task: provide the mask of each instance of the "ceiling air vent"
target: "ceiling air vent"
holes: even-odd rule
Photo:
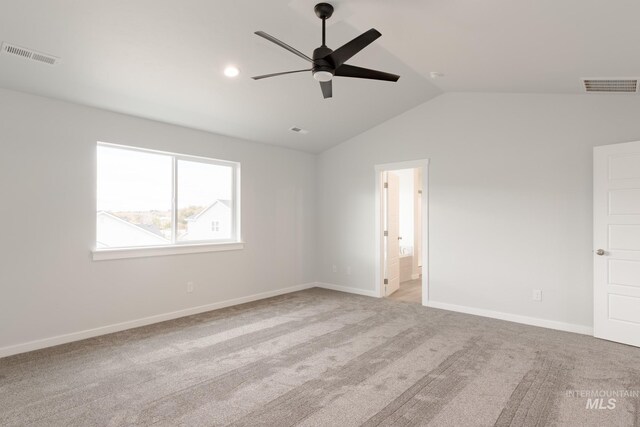
[[[60,58],[25,48],[10,44],[5,42],[4,44],[3,42],[0,53],[5,54],[16,56],[50,65],[55,65],[60,62]]]
[[[636,93],[638,89],[638,79],[583,79],[585,90],[589,93]]]
[[[298,127],[293,126],[295,127],[291,127],[289,130],[296,133],[305,134],[309,133],[309,131]]]

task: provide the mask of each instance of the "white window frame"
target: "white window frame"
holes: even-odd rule
[[[118,248],[93,248],[92,252],[94,261],[116,259],[145,257],[234,250],[243,249],[244,243],[241,238],[240,189],[240,181],[241,175],[239,162],[215,159],[211,158],[167,152],[98,141],[96,145],[96,161],[97,159],[97,147],[106,147],[150,154],[156,154],[171,157],[172,169],[172,198],[171,202],[172,218],[171,243],[159,246],[124,247]],[[231,239],[220,239],[197,241],[177,241],[177,234],[178,212],[177,205],[179,196],[177,192],[178,186],[178,164],[179,160],[231,167],[233,175],[231,208],[232,210]],[[97,240],[97,228],[96,230],[96,242]]]

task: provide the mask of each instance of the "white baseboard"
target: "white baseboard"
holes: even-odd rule
[[[349,287],[326,283],[320,282],[316,282],[315,286],[321,288],[343,292],[372,297],[378,297],[374,290],[364,290],[359,288]]]
[[[411,280],[416,280],[420,278],[420,274],[412,274],[411,276]]]
[[[266,292],[195,307],[124,322],[47,338],[36,340],[10,346],[0,347],[0,358],[8,356],[81,340],[107,334],[161,322],[245,303],[259,300],[315,287],[318,285],[314,282]]]
[[[429,307],[469,314],[486,317],[503,320],[534,326],[593,336],[593,328],[589,326],[568,323],[519,315],[478,308],[471,307],[433,301],[428,301],[427,306]]]
[[[0,358],[103,335],[183,317],[263,299],[316,287],[371,297],[378,297],[374,291],[319,282],[304,284],[209,304],[143,318],[57,336],[27,342],[8,346],[0,347]],[[509,321],[524,324],[589,335],[594,335],[592,327],[493,311],[489,310],[432,301],[428,301],[427,306],[435,308]]]

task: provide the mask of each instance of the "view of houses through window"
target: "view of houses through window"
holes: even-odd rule
[[[194,242],[237,241],[234,206],[237,163],[161,153],[99,143],[97,161],[97,228],[96,249],[173,245]]]

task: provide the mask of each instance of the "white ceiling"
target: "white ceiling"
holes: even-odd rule
[[[640,1],[609,0],[335,0],[336,13],[328,22],[328,46],[335,48],[373,26],[384,35],[348,63],[402,75],[398,83],[335,78],[333,99],[323,100],[318,85],[307,72],[253,82],[252,75],[307,68],[307,62],[253,34],[257,29],[266,31],[309,55],[320,43],[320,22],[313,13],[314,0],[28,0],[0,0],[0,40],[62,57],[62,63],[54,67],[0,54],[0,86],[200,129],[313,152],[322,151],[446,91],[528,92],[537,93],[581,93],[581,77],[631,77],[640,75],[640,55],[636,54],[640,31],[636,21],[640,11]],[[240,67],[241,75],[234,80],[222,76],[222,69],[232,63]],[[293,125],[311,131],[303,136],[288,130]],[[430,71],[439,71],[446,76],[436,80],[429,79]]]

